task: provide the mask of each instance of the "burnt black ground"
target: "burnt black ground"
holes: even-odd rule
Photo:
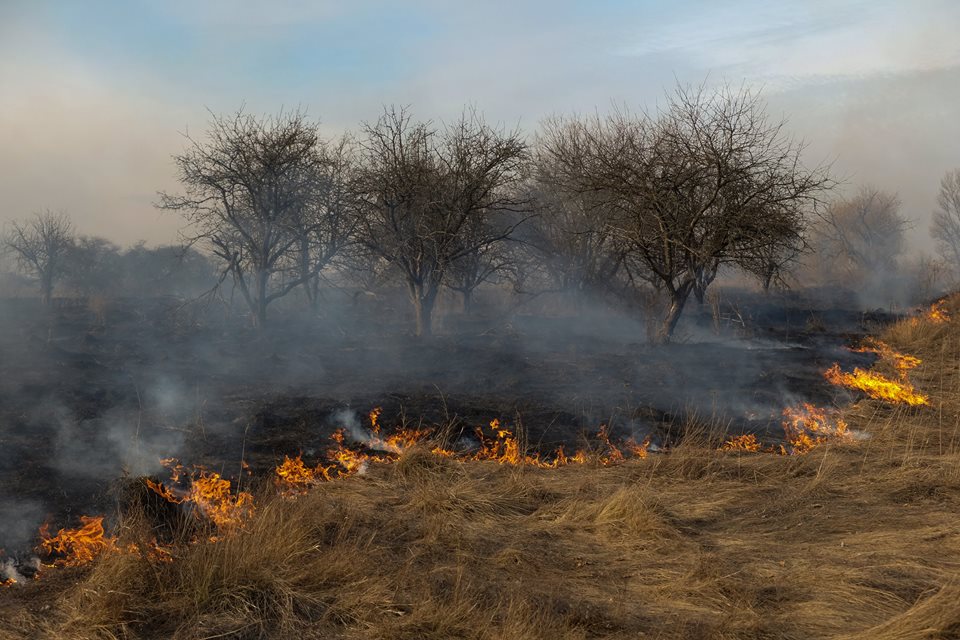
[[[593,309],[564,315],[480,313],[478,317],[448,315],[434,339],[410,337],[405,313],[370,306],[324,313],[321,317],[278,316],[269,331],[258,332],[214,309],[184,309],[170,299],[117,300],[99,316],[83,304],[61,304],[48,312],[32,300],[0,300],[0,518],[0,549],[24,549],[40,521],[71,522],[81,513],[110,512],[110,485],[120,476],[158,473],[157,459],[169,455],[236,475],[245,460],[255,473],[266,471],[285,455],[303,453],[307,459],[322,458],[333,430],[363,417],[374,405],[383,407],[382,424],[454,424],[455,446],[470,447],[473,429],[496,418],[524,434],[530,446],[550,451],[560,443],[575,448],[602,423],[610,424],[614,437],[651,437],[656,444],[669,437],[672,423],[688,411],[729,422],[731,431],[754,431],[775,439],[783,406],[805,400],[824,405],[845,399],[822,380],[821,372],[833,363],[869,364],[871,358],[842,348],[894,316],[819,303],[799,293],[771,298],[733,291],[721,307],[720,334],[710,310],[691,306],[676,344],[657,347],[646,344],[642,324],[624,315]]]

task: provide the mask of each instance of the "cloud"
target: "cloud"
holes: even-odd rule
[[[0,145],[18,152],[0,155],[0,222],[44,208],[67,210],[83,233],[104,235],[121,243],[174,241],[181,220],[153,209],[156,191],[177,189],[171,156],[184,148],[178,132],[204,130],[210,110],[229,113],[244,104],[255,114],[302,106],[323,123],[327,136],[376,117],[384,103],[411,104],[418,118],[455,118],[465,103],[474,104],[491,119],[533,130],[541,117],[556,112],[603,110],[613,101],[639,108],[654,105],[676,81],[697,83],[705,79],[765,86],[767,96],[784,95],[775,107],[794,116],[800,132],[831,158],[842,154],[849,175],[890,182],[888,189],[927,190],[926,182],[901,186],[895,176],[917,176],[916,166],[938,175],[952,166],[955,146],[944,136],[938,104],[956,105],[950,85],[960,72],[959,3],[949,0],[807,0],[788,3],[679,1],[671,4],[609,0],[588,4],[564,1],[465,3],[419,0],[401,6],[379,0],[352,3],[281,0],[277,3],[223,0],[149,3],[144,0],[109,13],[96,3],[82,10],[67,4],[41,11],[35,3],[4,4],[0,22]],[[869,129],[901,141],[918,141],[889,150],[871,139]],[[863,82],[883,80],[884,93]],[[927,198],[910,206],[925,212]],[[804,115],[813,108],[816,122]]]
[[[617,55],[639,58],[665,52],[685,56],[697,67],[765,82],[769,87],[780,88],[796,83],[931,71],[960,65],[960,44],[955,35],[955,27],[960,21],[960,5],[942,0],[929,0],[907,4],[887,1],[864,1],[830,2],[820,0],[792,4],[748,2],[712,5],[704,10],[676,16],[662,25],[651,26],[637,37],[638,42],[613,49]]]

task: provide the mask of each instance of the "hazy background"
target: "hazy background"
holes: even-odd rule
[[[377,116],[383,102],[410,103],[419,117],[451,118],[469,101],[491,118],[533,131],[541,117],[555,112],[605,110],[614,102],[653,108],[674,82],[724,81],[762,86],[774,115],[787,114],[791,130],[809,142],[809,162],[831,161],[853,187],[866,181],[902,195],[904,216],[917,220],[910,236],[918,246],[929,246],[927,224],[943,172],[960,166],[960,2],[949,0],[799,0],[791,2],[628,1],[489,0],[459,3],[424,0],[403,2],[353,2],[130,0],[0,0],[0,224],[46,207],[68,211],[81,233],[101,235],[126,245],[142,238],[153,244],[174,241],[181,219],[153,209],[156,191],[175,188],[171,155],[184,146],[179,132],[204,130],[208,110],[230,113],[242,105],[259,114],[303,106],[332,133]]]

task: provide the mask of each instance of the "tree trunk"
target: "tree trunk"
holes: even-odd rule
[[[311,266],[310,261],[310,249],[309,244],[306,239],[301,239],[299,251],[299,262],[300,276],[303,280],[302,287],[307,298],[308,306],[309,310],[315,315],[319,312],[320,304],[319,296],[320,280],[320,275],[319,270],[315,271]]]
[[[43,279],[42,286],[42,297],[44,306],[49,307],[51,303],[52,299],[53,283],[46,278]]]
[[[661,344],[665,344],[670,342],[681,315],[686,302],[693,287],[691,282],[688,282],[671,292],[670,305],[664,318],[656,337],[657,342]]]
[[[769,270],[764,276],[762,283],[762,288],[764,295],[769,294],[772,283],[773,277],[773,271]]]
[[[463,313],[468,315],[472,313],[473,305],[473,290],[468,288],[462,290],[462,309]]]
[[[703,306],[705,302],[705,287],[699,286],[695,286],[693,289],[695,297],[699,306]]]
[[[269,273],[265,270],[260,270],[257,274],[258,284],[257,288],[256,309],[255,321],[257,328],[261,329],[265,327],[267,318],[268,290],[267,291],[269,277]]]
[[[414,307],[416,324],[415,335],[419,337],[424,337],[432,335],[432,315],[437,292],[432,286],[418,283],[413,283],[409,285],[410,296]]]
[[[311,277],[306,284],[308,291],[308,298],[311,312],[315,315],[319,313],[320,305],[319,286],[320,288],[320,276],[318,274]]]

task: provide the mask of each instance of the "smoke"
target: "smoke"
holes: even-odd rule
[[[0,501],[0,549],[5,549],[11,551],[27,548],[34,542],[38,528],[44,521],[46,517],[46,512],[43,506],[39,501],[27,498],[3,497]]]
[[[615,307],[598,298],[542,297],[521,306],[507,293],[492,288],[477,295],[475,316],[459,313],[454,298],[440,301],[436,336],[427,340],[410,336],[411,314],[401,291],[386,288],[376,297],[356,298],[339,289],[326,290],[320,317],[302,313],[293,297],[276,308],[266,331],[251,329],[236,306],[214,304],[177,311],[151,298],[110,299],[102,322],[83,304],[45,311],[39,305],[4,299],[0,321],[0,435],[5,439],[0,454],[0,540],[10,553],[31,547],[44,519],[61,525],[83,513],[102,513],[111,506],[107,491],[116,478],[166,473],[159,461],[170,456],[232,475],[242,459],[257,473],[269,472],[285,454],[324,458],[334,429],[343,428],[350,439],[389,450],[371,437],[365,413],[380,405],[385,433],[406,417],[424,427],[452,425],[449,435],[457,447],[470,447],[473,430],[497,418],[536,449],[576,448],[606,423],[615,437],[663,443],[664,429],[690,412],[739,427],[777,424],[785,402],[830,400],[821,372],[835,360],[858,358],[840,348],[849,333],[863,330],[858,309],[826,307],[820,311],[828,331],[810,331],[811,301],[798,296],[769,297],[725,290],[716,303],[700,307],[691,300],[672,346],[648,344],[648,318],[635,308]]]
[[[56,425],[52,454],[52,467],[58,472],[68,477],[82,477],[98,479],[128,475],[137,476],[154,474],[163,470],[160,459],[179,456],[183,449],[187,434],[187,422],[197,411],[195,400],[181,383],[163,376],[154,376],[146,387],[135,386],[133,390],[137,405],[123,404],[103,408],[94,416],[77,416],[54,399],[47,403],[47,408],[35,418],[35,422],[46,421]],[[116,380],[117,387],[129,387],[130,381]]]
[[[335,428],[342,428],[346,430],[350,437],[354,442],[369,442],[371,439],[371,434],[361,426],[361,423],[356,411],[347,408],[343,408],[334,412],[331,416],[331,421]]]

